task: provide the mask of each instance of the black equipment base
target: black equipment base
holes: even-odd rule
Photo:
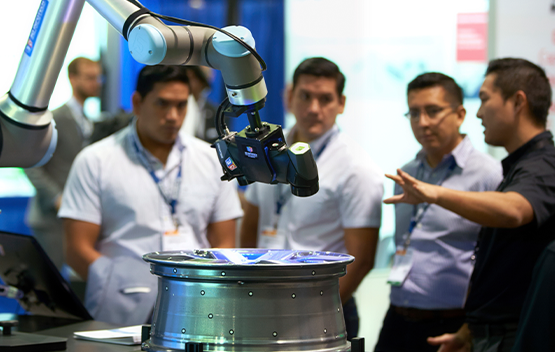
[[[12,332],[12,334],[7,336],[0,335],[0,350],[4,352],[42,352],[66,350],[67,338],[56,337],[20,332]]]

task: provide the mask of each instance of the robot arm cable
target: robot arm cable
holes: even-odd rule
[[[157,18],[179,24],[184,25],[200,27],[209,28],[215,30],[224,34],[228,36],[234,40],[241,45],[251,53],[257,60],[260,63],[262,71],[266,71],[267,67],[266,63],[258,53],[249,45],[240,38],[233,34],[227,31],[217,27],[206,24],[196,22],[177,18],[169,16],[157,14],[149,10],[145,7],[139,2],[135,0],[128,0],[128,1],[141,9],[139,15],[143,13],[147,13]],[[122,35],[126,36],[127,32]]]

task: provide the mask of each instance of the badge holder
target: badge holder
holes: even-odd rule
[[[275,249],[284,249],[286,242],[286,238],[285,234],[282,230],[278,230],[277,228],[268,226],[261,232],[260,241],[260,248]]]
[[[394,262],[389,276],[387,282],[393,286],[401,286],[406,279],[412,267],[413,261],[413,248],[405,248],[397,250],[394,257]]]

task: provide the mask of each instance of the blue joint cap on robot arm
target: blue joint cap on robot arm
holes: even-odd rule
[[[214,48],[222,55],[235,58],[248,55],[250,52],[235,40],[224,33],[218,32],[214,34],[212,39]],[[242,40],[247,44],[253,48],[255,48],[255,41],[250,30],[241,26],[228,26],[222,29],[234,35]]]
[[[135,60],[146,65],[155,65],[160,63],[166,57],[167,49],[167,44],[165,38],[158,28],[150,24],[142,24],[133,28],[129,36],[128,44],[130,53]]]

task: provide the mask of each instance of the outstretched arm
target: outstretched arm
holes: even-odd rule
[[[534,212],[532,206],[526,198],[517,192],[476,192],[458,191],[420,181],[398,168],[397,175],[385,175],[402,187],[404,193],[384,200],[386,204],[404,203],[415,204],[424,202],[438,205],[482,226],[505,228],[515,228],[531,222],[534,218]]]

